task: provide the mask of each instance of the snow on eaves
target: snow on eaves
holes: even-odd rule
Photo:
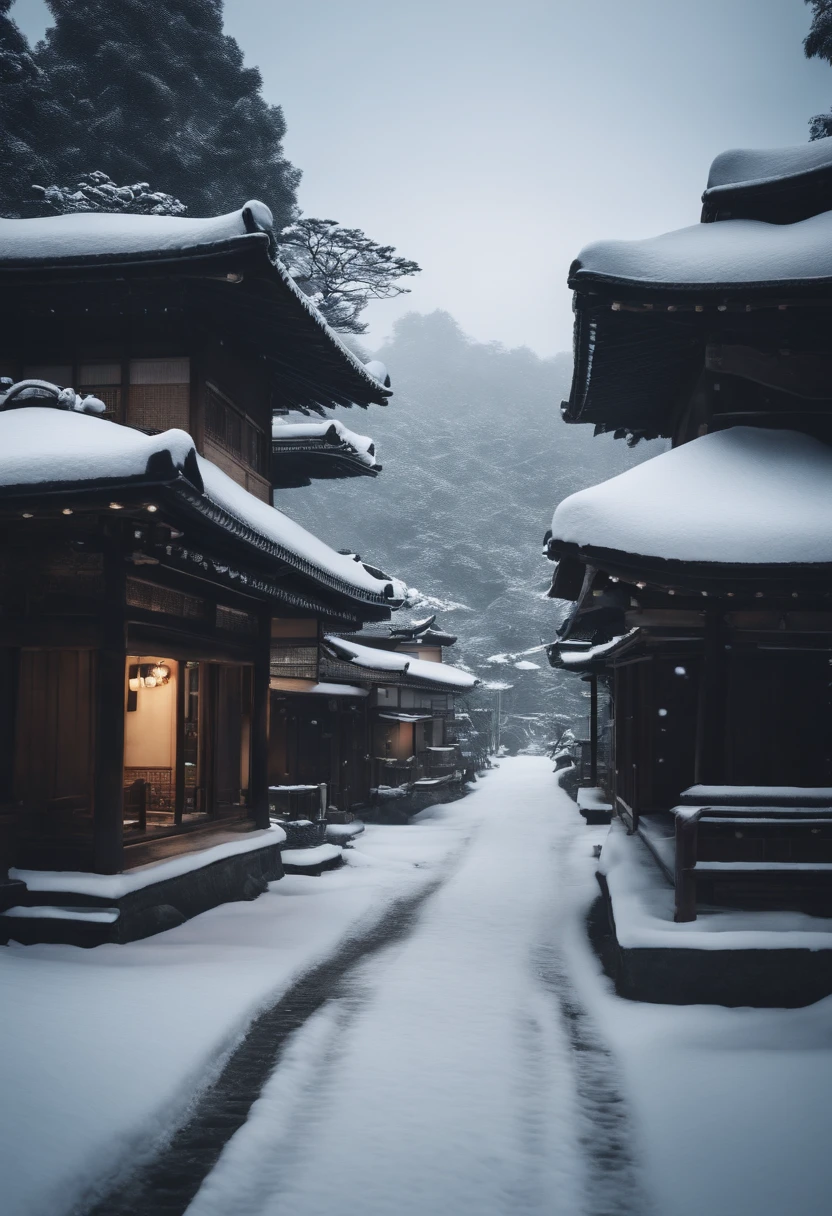
[[[479,682],[476,677],[448,664],[417,659],[407,654],[364,646],[351,640],[329,635],[325,642],[341,659],[357,667],[371,670],[394,672],[416,680],[448,685],[459,690],[469,690]]]
[[[0,486],[6,487],[123,479],[145,476],[149,459],[160,453],[169,452],[175,468],[182,469],[188,456],[193,450],[193,440],[185,431],[174,429],[153,436],[88,415],[46,407],[32,406],[0,412]]]
[[[726,220],[716,224],[699,224],[651,238],[630,241],[612,240],[596,242],[584,247],[570,269],[569,283],[579,291],[594,280],[644,287],[668,287],[716,290],[729,287],[788,286],[817,283],[832,279],[832,210],[795,223],[782,225],[744,219]]]
[[[63,484],[77,488],[90,484],[139,480],[148,476],[148,462],[169,452],[174,469],[183,470],[187,462],[200,471],[205,496],[244,525],[297,560],[359,592],[380,596],[392,604],[405,598],[407,588],[397,579],[378,577],[351,556],[338,553],[287,516],[251,495],[212,463],[196,455],[192,438],[186,432],[174,429],[152,436],[98,417],[50,408],[28,407],[0,412],[0,488],[59,486]]]
[[[832,167],[832,138],[827,137],[811,142],[792,146],[769,149],[730,149],[718,155],[711,165],[707,186],[708,193],[741,187],[758,186],[785,180]]]
[[[378,463],[375,457],[375,444],[371,437],[360,435],[345,426],[338,420],[326,420],[318,422],[288,423],[284,422],[278,417],[274,417],[272,425],[272,439],[277,442],[296,440],[323,440],[333,428],[342,444],[346,444],[359,461],[369,467],[376,467]]]
[[[393,601],[403,601],[407,588],[400,580],[393,578],[379,578],[352,555],[338,553],[299,524],[270,505],[254,497],[215,465],[199,456],[198,464],[208,496],[230,514],[277,545],[309,563],[313,566],[361,590],[384,595],[389,586],[390,594],[386,597]]]
[[[268,242],[268,261],[279,278],[360,377],[375,389],[389,396],[391,391],[385,386],[386,368],[376,360],[365,366],[330,326],[309,298],[300,290],[288,270],[275,255],[276,237],[272,212],[259,200],[251,200],[238,210],[221,216],[204,218],[98,213],[80,213],[29,219],[0,218],[0,266],[22,266],[47,262],[50,266],[98,260],[105,262],[126,258],[139,261],[142,256],[157,258],[165,255],[206,253],[236,241]],[[379,379],[378,368],[384,368],[384,376]]]
[[[728,430],[711,433],[652,458],[600,484],[571,495],[558,505],[552,521],[553,539],[586,548],[610,550],[669,560],[735,564],[832,563],[832,447],[800,432],[736,426]],[[707,226],[714,230],[727,225],[723,223]]]

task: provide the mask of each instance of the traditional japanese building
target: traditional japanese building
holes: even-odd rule
[[[594,688],[592,743],[597,801],[609,803],[630,832],[639,834],[675,892],[676,921],[692,920],[701,906],[796,910],[827,918],[832,912],[832,405],[830,335],[832,323],[832,139],[794,149],[727,153],[713,163],[701,224],[645,241],[603,241],[583,249],[568,274],[575,299],[575,370],[564,419],[636,441],[647,436],[670,439],[670,449],[600,485],[574,494],[557,507],[546,545],[556,565],[551,594],[574,604],[549,657],[554,665],[580,672]]]
[[[269,698],[278,654],[286,638],[315,649],[326,633],[386,619],[403,597],[403,586],[348,554],[338,553],[272,507],[272,416],[290,409],[321,414],[331,406],[384,404],[390,389],[346,348],[297,289],[276,259],[270,213],[252,202],[234,214],[209,220],[86,214],[49,219],[0,221],[0,522],[3,531],[0,641],[0,824],[4,867],[11,866],[3,894],[3,931],[23,940],[71,935],[72,940],[128,940],[229,898],[251,897],[280,872],[280,830],[269,827]]]
[[[473,769],[461,748],[456,716],[458,698],[474,689],[479,680],[468,672],[443,662],[443,649],[456,643],[456,638],[434,628],[435,616],[404,627],[392,627],[384,632],[366,630],[354,636],[326,635],[323,653],[323,670],[328,680],[349,680],[365,689],[367,711],[363,792],[389,788],[423,791],[458,782]]]

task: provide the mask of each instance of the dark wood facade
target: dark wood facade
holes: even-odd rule
[[[794,909],[832,916],[832,565],[817,544],[809,484],[803,520],[798,506],[789,518],[793,549],[768,558],[766,534],[747,556],[722,542],[754,507],[739,494],[717,528],[697,536],[698,504],[668,475],[661,498],[635,505],[621,490],[620,508],[643,516],[643,537],[633,534],[625,544],[578,542],[558,532],[558,513],[548,538],[549,556],[558,563],[551,594],[575,604],[549,660],[596,681],[613,717],[606,793],[630,831],[640,833],[676,892],[676,919],[693,920],[700,905]],[[827,460],[832,434],[830,282],[821,272],[809,282],[787,260],[767,257],[774,231],[829,209],[829,168],[817,172],[706,193],[703,220],[720,224],[735,215],[767,221],[759,226],[759,258],[741,282],[716,261],[710,282],[680,258],[672,277],[662,282],[653,263],[627,274],[604,273],[603,254],[577,258],[569,274],[576,296],[576,365],[565,418],[631,438],[668,436],[674,449],[697,443],[735,427],[765,428],[773,458],[752,491],[761,507],[779,479],[799,485],[802,473],[797,458],[778,464],[777,452],[787,439],[809,465]],[[656,547],[653,519],[670,511],[682,535],[698,537],[698,560],[676,559],[672,540]],[[755,445],[749,442],[746,469],[753,471]],[[673,451],[652,459],[671,461]]]
[[[105,418],[76,417],[85,436],[100,427],[154,434],[175,429],[192,435],[193,447],[181,465],[161,443],[143,468],[125,475],[92,457],[89,473],[71,477],[60,471],[60,452],[50,451],[42,478],[5,476],[0,495],[0,866],[115,873],[187,848],[204,848],[221,833],[269,826],[270,645],[274,619],[300,620],[317,637],[322,628],[352,628],[390,616],[392,586],[379,579],[377,593],[317,565],[304,550],[281,544],[242,501],[231,510],[204,489],[197,452],[263,504],[271,501],[270,444],[272,410],[383,402],[388,395],[309,309],[270,254],[272,235],[244,217],[233,217],[243,235],[170,251],[152,247],[153,218],[149,216],[147,247],[137,252],[42,257],[4,250],[0,233],[0,374],[10,382],[39,380],[95,396],[106,406]],[[36,394],[13,402],[16,416],[30,415],[48,436],[48,415],[57,402]],[[14,221],[16,233],[50,221]],[[39,432],[34,426],[30,449],[39,452]]]

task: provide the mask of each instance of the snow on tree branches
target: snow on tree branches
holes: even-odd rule
[[[149,183],[141,182],[128,186],[118,187],[108,175],[99,170],[81,175],[76,187],[52,185],[48,187],[33,185],[32,190],[49,214],[64,214],[74,212],[118,212],[151,215],[180,216],[186,214],[187,206],[169,194],[151,190]]]
[[[359,334],[366,332],[367,323],[359,321],[360,314],[371,300],[392,298],[410,291],[399,283],[399,279],[419,273],[421,269],[417,263],[397,255],[394,247],[381,245],[371,240],[361,229],[341,227],[336,221],[316,218],[302,218],[282,230],[278,250],[280,256],[300,288],[315,304],[332,328],[344,333]]]
[[[804,50],[807,58],[819,58],[832,65],[832,0],[804,0],[813,10],[811,29],[804,41]],[[832,135],[832,110],[830,112],[814,115],[809,121],[811,142]]]

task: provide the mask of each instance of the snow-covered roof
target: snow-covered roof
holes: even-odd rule
[[[552,524],[553,540],[591,550],[603,549],[669,560],[731,564],[832,563],[832,448],[810,436],[794,431],[738,427],[711,433],[652,458],[607,481],[569,496],[556,508]]]
[[[359,668],[377,671],[389,671],[419,681],[429,682],[436,685],[445,684],[459,690],[472,689],[478,682],[476,677],[448,664],[417,659],[396,651],[389,651],[361,645],[350,640],[330,635],[326,637],[327,646],[341,659]]]
[[[718,155],[711,164],[706,190],[711,191],[732,187],[765,184],[832,167],[832,138],[827,137],[808,143],[771,149],[730,149]]]
[[[375,467],[378,463],[375,459],[375,444],[371,437],[361,435],[351,430],[336,420],[316,422],[286,423],[277,415],[273,418],[272,431],[272,440],[278,442],[297,440],[325,440],[331,444],[344,443],[350,448],[357,459],[369,467]]]
[[[790,288],[817,285],[832,281],[832,210],[792,224],[772,224],[750,219],[735,219],[713,224],[699,224],[651,238],[639,240],[605,240],[584,247],[570,269],[569,284],[578,291],[589,291],[594,284],[641,288],[671,288],[677,291],[709,292],[766,287]]]
[[[158,255],[203,249],[243,238],[256,233],[272,235],[274,227],[273,214],[265,204],[253,199],[238,211],[217,217],[201,218],[138,215],[119,213],[78,213],[31,219],[0,219],[0,262],[20,264],[27,261],[75,261],[93,258],[108,259],[146,254]]]
[[[829,210],[832,197],[832,139],[828,138],[790,147],[771,149],[733,149],[718,156],[711,167],[707,188],[702,197],[702,222],[709,222],[740,218],[755,219],[778,224],[790,224]]]
[[[197,455],[191,437],[182,430],[171,430],[152,436],[95,416],[51,408],[27,407],[0,412],[0,493],[22,492],[28,486],[42,491],[70,487],[75,491],[88,487],[164,482],[189,484],[196,503],[241,525],[240,531],[297,570],[348,593],[394,603],[403,599],[407,588],[398,580],[377,576],[351,556],[338,553],[281,512],[251,495],[212,463]]]
[[[78,213],[35,219],[0,219],[0,275],[13,282],[32,273],[59,278],[78,266],[93,274],[109,268],[152,265],[161,274],[171,264],[208,259],[215,279],[227,278],[235,293],[222,296],[225,307],[240,307],[243,327],[251,342],[263,348],[267,359],[272,346],[279,346],[277,326],[285,328],[295,360],[305,373],[299,381],[281,346],[276,366],[287,375],[286,396],[291,392],[294,406],[318,410],[336,404],[385,404],[391,392],[379,375],[379,363],[367,367],[329,326],[277,257],[273,215],[265,204],[253,199],[238,210],[222,216],[206,218],[100,213]],[[255,293],[249,292],[249,279],[255,281]],[[265,294],[262,288],[264,278],[269,285]]]

